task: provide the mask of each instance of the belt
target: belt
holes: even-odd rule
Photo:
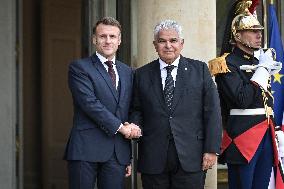
[[[265,108],[256,108],[254,109],[231,109],[230,111],[230,115],[265,115],[266,113]],[[273,113],[272,109],[270,113],[269,111],[269,115],[273,115]]]

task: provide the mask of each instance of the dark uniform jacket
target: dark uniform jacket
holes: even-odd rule
[[[230,72],[218,74],[215,79],[217,86],[220,98],[221,107],[223,122],[223,127],[226,134],[233,140],[226,149],[222,148],[223,152],[218,160],[222,163],[226,162],[234,164],[241,164],[249,162],[240,151],[235,142],[234,139],[252,128],[256,125],[266,120],[266,115],[230,115],[230,109],[247,109],[264,108],[264,101],[261,88],[256,84],[250,81],[254,71],[244,71],[239,69],[241,65],[254,65],[258,64],[258,60],[251,55],[247,54],[243,51],[236,47],[226,58],[226,62]],[[243,144],[248,145],[244,148],[247,148],[253,145],[250,137],[245,137],[247,141],[242,141]],[[267,98],[267,102],[268,106],[272,107],[272,98],[266,91],[265,95]],[[224,143],[224,137],[223,140]]]

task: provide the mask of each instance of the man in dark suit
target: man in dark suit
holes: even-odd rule
[[[212,167],[216,161],[216,153],[220,153],[221,131],[221,120],[219,100],[216,88],[205,63],[184,57],[179,54],[183,48],[184,41],[181,35],[181,27],[174,21],[170,20],[166,20],[161,22],[155,27],[153,43],[160,58],[136,70],[134,80],[134,94],[130,117],[131,121],[140,126],[142,130],[143,135],[138,142],[138,171],[142,173],[142,184],[144,189],[204,189],[205,176],[206,170]]]
[[[124,175],[129,176],[131,172],[130,161],[131,151],[129,139],[137,137],[141,134],[140,129],[136,125],[127,123],[132,90],[133,78],[132,69],[121,62],[115,59],[115,54],[121,42],[121,27],[118,21],[110,17],[106,17],[97,22],[93,30],[93,42],[96,48],[96,53],[90,57],[72,62],[69,68],[69,87],[72,94],[74,107],[73,127],[70,136],[66,149],[65,158],[68,162],[69,180],[69,189],[94,189],[96,181],[99,189],[124,189]]]

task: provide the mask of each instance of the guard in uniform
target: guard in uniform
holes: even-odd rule
[[[228,173],[229,189],[267,189],[270,181],[271,173],[273,166],[278,164],[277,152],[275,140],[275,130],[273,118],[273,98],[271,93],[269,84],[271,75],[277,73],[281,68],[282,64],[273,60],[274,51],[271,49],[265,51],[261,48],[262,32],[263,28],[255,16],[254,16],[247,10],[252,3],[248,1],[240,1],[236,6],[237,12],[231,23],[231,52],[225,54],[209,62],[209,68],[211,72],[215,77],[220,98],[223,122],[223,136],[221,153],[219,159],[220,163],[227,163],[228,169]]]

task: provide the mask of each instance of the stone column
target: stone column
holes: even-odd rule
[[[16,35],[16,0],[1,0],[0,3],[0,68],[0,126],[0,153],[1,151],[0,160],[0,188],[7,189],[16,189],[16,161],[15,157],[16,153],[15,133],[16,123],[16,55],[16,41],[15,43]]]
[[[132,65],[135,67],[139,67],[157,58],[158,57],[152,44],[153,38],[153,27],[160,21],[166,19],[171,19],[175,20],[181,24],[183,28],[183,32],[185,43],[182,53],[183,56],[201,60],[206,62],[216,56],[216,2],[211,0],[194,1],[184,0],[135,0],[131,2],[133,8],[136,8],[136,12],[132,11],[133,27],[133,31],[138,33],[132,35],[133,40],[137,39],[137,42],[132,42],[134,49],[132,55]],[[215,189],[217,188],[217,171],[216,166],[207,172],[206,188]]]
[[[166,19],[172,19],[178,21],[182,25],[185,42],[184,49],[182,53],[184,56],[202,60],[206,62],[216,56],[216,2],[211,0],[194,1],[182,0],[178,0],[174,1],[170,0],[137,0],[137,23],[132,23],[137,25],[137,67],[145,64],[158,57],[157,56],[152,43],[153,39],[153,27],[160,21]]]

